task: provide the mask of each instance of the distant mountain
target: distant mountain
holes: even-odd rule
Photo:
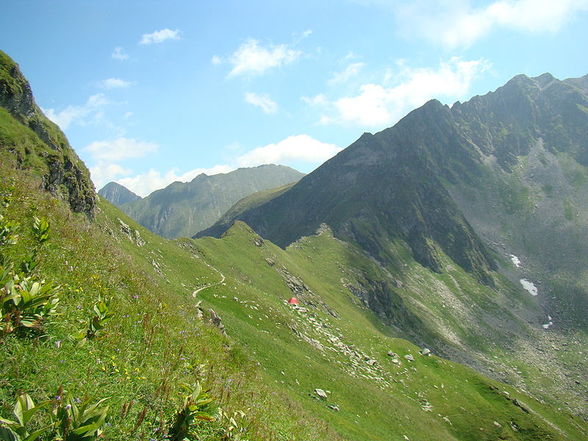
[[[135,201],[142,198],[122,185],[115,182],[110,182],[103,187],[103,188],[99,190],[98,194],[113,204],[119,207],[124,204]]]
[[[242,168],[229,173],[210,176],[201,174],[188,183],[174,182],[164,189],[156,191],[144,198],[120,206],[128,215],[150,230],[168,238],[184,236],[190,237],[197,232],[210,226],[215,222],[235,203],[245,197],[257,192],[285,185],[299,180],[304,174],[286,166],[270,165],[264,165],[252,168]]]

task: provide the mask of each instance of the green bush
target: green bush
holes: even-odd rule
[[[13,414],[16,420],[11,420],[0,418],[0,423],[5,427],[0,427],[0,441],[33,441],[43,434],[51,429],[53,425],[46,426],[40,429],[34,430],[30,429],[32,417],[40,410],[50,404],[49,400],[36,406],[29,394],[23,394],[18,397],[14,407]]]
[[[0,299],[2,318],[0,332],[0,336],[16,331],[23,333],[27,330],[41,331],[45,320],[56,313],[56,309],[59,302],[58,293],[60,288],[44,281],[36,281],[29,277],[20,278],[17,274],[10,275],[8,270],[0,267],[0,277],[2,284],[0,291]]]

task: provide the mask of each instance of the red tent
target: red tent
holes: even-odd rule
[[[288,304],[293,305],[298,305],[299,303],[298,299],[294,297],[292,297],[288,300]]]

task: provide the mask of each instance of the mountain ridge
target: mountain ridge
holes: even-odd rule
[[[302,236],[310,234],[323,222],[333,226],[338,233],[358,237],[358,233],[353,231],[353,220],[361,218],[358,212],[332,216],[341,205],[323,200],[312,207],[312,200],[325,189],[317,188],[329,184],[325,178],[337,179],[339,188],[331,185],[330,192],[339,200],[347,198],[358,201],[365,211],[369,194],[348,195],[357,184],[359,170],[363,167],[382,177],[392,174],[403,175],[381,185],[382,181],[370,180],[364,176],[360,188],[367,189],[379,188],[376,197],[381,205],[386,205],[384,198],[378,196],[393,188],[412,187],[415,191],[406,198],[422,202],[423,194],[417,189],[424,184],[441,203],[437,206],[453,205],[451,212],[459,212],[439,178],[454,186],[459,182],[462,187],[478,181],[478,177],[485,173],[486,159],[494,157],[501,168],[509,173],[516,162],[518,156],[528,154],[535,139],[546,137],[545,141],[553,150],[558,141],[557,149],[569,152],[581,165],[588,162],[588,150],[581,140],[588,139],[587,113],[580,110],[581,103],[568,105],[566,99],[578,99],[588,105],[584,94],[573,93],[579,87],[568,84],[574,80],[559,81],[548,73],[534,78],[518,75],[495,91],[449,107],[436,100],[431,100],[402,119],[393,127],[374,135],[366,133],[346,149],[328,161],[289,190],[252,211],[240,214],[240,218],[283,247]],[[466,247],[448,241],[444,236],[445,230],[436,232],[434,226],[414,225],[412,230],[406,229],[428,204],[415,207],[408,199],[399,204],[413,213],[394,225],[393,234],[409,242],[416,259],[435,270],[434,250],[426,244],[428,237],[433,238],[447,254],[467,269],[489,282],[485,274],[496,267],[484,246],[462,215],[452,221],[450,213],[429,217],[434,220],[446,219],[444,226],[465,236]],[[296,224],[306,226],[287,225],[289,215],[276,219],[275,211],[287,206],[298,217]],[[306,196],[310,197],[311,210],[322,214],[305,215],[296,208]],[[209,234],[219,236],[226,224],[197,233],[198,237]],[[560,111],[566,115],[566,130],[562,129],[562,118],[551,121],[548,114]],[[347,216],[351,223],[341,230],[341,217]],[[379,165],[383,162],[394,165],[391,170]],[[473,255],[463,259],[468,249],[473,251]],[[338,172],[329,173],[324,170],[338,168]],[[421,176],[414,176],[414,170],[417,166]],[[377,255],[383,251],[376,247],[372,250]],[[538,120],[545,123],[543,130],[538,126]],[[389,212],[389,218],[402,214]],[[436,211],[435,206],[429,204],[431,213]],[[369,240],[360,238],[370,248]],[[564,98],[558,97],[563,87]],[[395,190],[395,194],[402,196],[401,190]],[[481,115],[491,115],[483,121]],[[407,182],[408,176],[413,176],[412,182]],[[273,217],[274,226],[267,222]]]
[[[211,225],[221,217],[232,205],[242,198],[261,190],[265,190],[294,182],[301,178],[303,174],[289,167],[276,165],[262,165],[257,167],[241,168],[228,173],[211,175],[201,174],[195,177],[189,182],[175,182],[162,189],[156,190],[144,198],[126,203],[121,205],[122,210],[147,228],[165,237],[172,238],[182,236],[191,236],[196,232]]]
[[[493,375],[484,368],[493,361],[487,357],[489,347],[496,345],[509,352],[508,340],[516,340],[520,351],[533,358],[543,355],[534,343],[541,338],[586,344],[588,293],[588,167],[588,99],[583,87],[545,75],[534,78],[519,75],[497,90],[450,107],[434,99],[405,116],[397,124],[374,135],[367,133],[288,190],[250,209],[235,211],[236,216],[195,235],[220,237],[233,220],[241,220],[265,238],[287,249],[303,237],[312,236],[322,223],[328,224],[336,238],[353,244],[375,259],[390,276],[382,284],[374,280],[360,291],[370,306],[385,322],[407,332],[407,339],[425,342],[440,353]],[[457,265],[488,287],[487,298],[470,296],[460,287],[465,302],[453,311],[435,305],[436,299],[426,294],[433,287],[415,286],[409,291],[400,287],[418,276],[405,274],[408,256],[452,285],[452,269]],[[465,312],[475,318],[461,344],[453,331]],[[582,395],[584,388],[561,380],[569,391]],[[419,319],[408,324],[399,319],[400,313]],[[551,356],[557,357],[558,346],[554,344]],[[533,286],[538,290],[530,293],[525,287]]]
[[[97,192],[102,197],[103,197],[111,203],[119,207],[124,204],[130,202],[141,199],[141,197],[137,195],[133,192],[122,185],[115,182],[109,182]]]
[[[264,239],[245,223],[235,222],[219,240],[211,238],[167,240],[147,230],[102,198],[93,218],[73,215],[74,206],[42,185],[46,165],[41,155],[47,147],[37,135],[2,108],[0,114],[1,149],[0,178],[0,251],[2,270],[1,294],[22,292],[32,280],[56,300],[57,314],[46,312],[37,329],[11,329],[21,323],[12,308],[2,318],[1,341],[7,357],[0,357],[0,411],[4,417],[33,405],[24,394],[14,408],[15,397],[26,392],[38,403],[33,429],[41,428],[40,440],[58,439],[66,427],[46,424],[57,414],[76,408],[77,396],[93,404],[104,417],[90,428],[113,440],[185,438],[177,434],[179,423],[186,423],[198,439],[331,440],[433,439],[441,441],[510,439],[520,441],[585,439],[588,432],[581,415],[586,389],[583,380],[586,343],[582,333],[561,333],[557,315],[547,331],[518,317],[519,311],[533,313],[541,307],[529,293],[509,282],[507,269],[515,276],[538,263],[525,254],[518,263],[493,245],[487,262],[495,261],[501,272],[488,270],[494,284],[481,284],[474,272],[467,272],[446,253],[452,243],[435,244],[436,227],[450,220],[456,228],[481,230],[474,210],[465,210],[468,204],[488,205],[486,193],[464,203],[464,181],[476,192],[478,182],[501,185],[508,173],[494,163],[495,182],[471,172],[462,162],[454,163],[464,152],[462,143],[452,145],[445,164],[454,166],[444,175],[429,179],[414,194],[419,198],[409,209],[425,218],[416,221],[435,260],[436,271],[414,260],[416,242],[385,235],[390,197],[368,199],[368,210],[330,200],[337,211],[363,215],[353,226],[363,241],[344,241],[334,236],[332,228],[320,224],[317,233],[299,239],[283,249]],[[584,221],[581,203],[588,192],[583,167],[565,153],[563,160],[537,143],[530,146],[529,164],[512,166],[518,185],[544,169],[557,164],[567,181],[555,183],[538,204],[558,205],[560,191],[571,198],[560,214],[569,227]],[[356,149],[366,156],[348,157],[345,171],[354,171],[355,161],[375,166],[388,157],[417,160],[418,169],[433,173],[440,152],[417,143],[418,151],[393,152],[385,141],[398,136],[393,131],[382,137],[366,136]],[[486,372],[504,381],[499,383],[465,366],[446,360],[434,349],[442,338],[471,358],[480,355]],[[271,202],[296,186],[285,186],[239,200],[233,211],[237,213]],[[213,405],[193,425],[184,419],[197,394]],[[372,234],[382,241],[379,261],[360,248]],[[464,214],[454,214],[454,207],[430,212],[431,205],[450,199]],[[368,172],[335,176],[339,183],[361,182]],[[380,166],[375,192],[384,190],[389,170]],[[420,184],[417,174],[409,172],[405,180],[395,177],[392,182]],[[367,221],[376,209],[383,211],[376,229]],[[3,159],[27,153],[19,167]],[[2,419],[2,433],[10,437],[13,423]],[[496,210],[502,215],[523,217],[516,205],[512,212]],[[432,102],[430,115],[447,110]],[[445,188],[431,199],[432,184]],[[370,189],[355,188],[359,196],[370,196]],[[287,304],[292,295],[299,299],[299,305]],[[472,254],[471,263],[486,257]],[[445,123],[438,121],[440,135]]]

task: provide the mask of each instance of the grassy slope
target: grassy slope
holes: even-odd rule
[[[232,223],[234,219],[238,217],[241,213],[254,208],[280,195],[293,187],[296,183],[291,183],[283,186],[254,193],[238,201],[224,214],[217,221],[215,224],[221,226],[228,228]]]
[[[337,439],[330,429],[325,429],[304,410],[274,389],[267,389],[257,367],[240,349],[205,321],[196,319],[198,311],[191,293],[196,288],[216,281],[219,275],[202,262],[175,245],[139,227],[108,203],[101,203],[96,223],[90,224],[85,217],[72,214],[61,202],[38,190],[38,176],[11,169],[9,158],[3,155],[1,166],[1,191],[11,203],[1,211],[7,219],[21,222],[19,243],[7,251],[16,260],[25,255],[30,244],[29,225],[33,215],[48,217],[51,224],[51,240],[44,250],[37,276],[62,285],[60,315],[46,327],[47,337],[41,340],[21,338],[9,335],[0,342],[4,356],[0,358],[0,415],[9,417],[16,393],[28,392],[37,400],[51,398],[60,385],[77,397],[99,398],[108,397],[113,417],[106,435],[108,439],[161,439],[161,429],[166,428],[181,403],[180,385],[198,380],[211,389],[216,401],[229,411],[245,411],[249,435],[265,440],[298,438],[310,439],[317,430],[327,439]],[[80,348],[72,336],[87,325],[89,311],[99,295],[108,299],[115,315],[102,335]],[[146,245],[140,246],[123,232],[119,219],[138,229]],[[133,402],[129,415],[120,419],[121,406]],[[134,431],[138,415],[146,410],[144,422]],[[220,430],[221,423],[210,424],[209,431]]]
[[[29,392],[37,401],[51,397],[61,385],[76,397],[95,399],[110,397],[112,420],[105,436],[109,439],[160,439],[180,402],[180,383],[201,380],[226,410],[245,410],[249,437],[264,440],[315,439],[335,440],[426,439],[586,439],[586,424],[460,365],[435,357],[421,357],[416,347],[404,340],[390,337],[391,333],[345,286],[361,286],[382,277],[382,269],[328,234],[306,238],[285,252],[267,241],[259,246],[259,238],[242,223],[234,227],[224,239],[167,241],[146,231],[109,204],[102,202],[95,223],[89,223],[86,217],[72,214],[64,203],[39,190],[43,164],[25,164],[38,169],[38,173],[16,169],[10,148],[0,151],[0,192],[8,204],[1,209],[5,218],[21,223],[19,243],[4,251],[16,262],[26,255],[32,243],[29,231],[32,215],[47,217],[52,225],[51,240],[44,249],[36,276],[62,285],[60,315],[46,326],[46,338],[32,339],[9,336],[3,339],[0,363],[0,414],[8,416],[16,393]],[[102,334],[82,347],[71,337],[87,325],[91,307],[100,295],[108,299],[115,316]],[[425,292],[433,276],[411,261],[402,261],[402,246],[398,245],[399,265],[410,266],[403,279],[406,302],[412,294],[416,305],[424,305],[436,297]],[[44,148],[34,133],[1,114],[3,146]],[[311,291],[304,288],[300,298],[317,306],[302,311],[283,304],[291,294],[283,279],[285,272],[302,280]],[[198,317],[198,296],[221,315],[228,331],[228,339]],[[208,439],[219,439],[224,422],[210,424],[200,432],[216,433]],[[474,287],[463,272],[452,270],[462,288]],[[423,307],[417,318],[435,322],[434,311]],[[313,391],[317,387],[330,391],[327,402],[317,399]],[[400,354],[400,365],[394,364],[386,354],[390,349]],[[417,361],[410,362],[401,357],[410,352]],[[120,410],[131,402],[131,409],[125,417]],[[135,429],[140,414],[145,412],[144,421]],[[194,299],[193,292],[204,287]]]
[[[61,314],[47,330],[48,340],[38,341],[9,337],[2,343],[7,356],[0,361],[2,414],[6,416],[16,392],[27,391],[38,399],[49,397],[60,384],[79,397],[110,397],[115,416],[107,433],[108,439],[144,439],[170,417],[179,404],[179,383],[201,379],[226,408],[244,410],[256,439],[351,439],[360,440],[403,439],[498,439],[583,439],[579,420],[560,413],[504,385],[485,379],[469,368],[435,357],[421,357],[417,348],[406,341],[389,337],[377,318],[341,287],[341,277],[350,282],[362,282],[348,264],[378,269],[328,233],[305,239],[286,252],[266,241],[260,248],[254,244],[255,234],[243,224],[235,226],[224,239],[165,241],[142,228],[105,202],[94,225],[71,213],[59,202],[35,191],[35,177],[23,178],[20,171],[5,216],[22,222],[22,239],[11,251],[16,258],[27,244],[26,225],[33,214],[48,216],[52,226],[52,239],[43,256],[40,275],[64,285]],[[87,311],[99,294],[110,298],[115,317],[101,337],[80,348],[70,338],[88,316]],[[291,294],[277,269],[284,265],[291,274],[300,277],[312,292],[299,296],[320,306],[303,313],[283,304]],[[229,333],[228,339],[196,318],[198,296],[221,315]],[[126,419],[117,417],[122,405],[133,400],[134,406]],[[316,387],[331,391],[326,403],[313,397]],[[147,408],[146,421],[132,434],[138,413]],[[391,362],[385,352],[395,350],[401,357],[400,368]],[[401,356],[412,353],[417,361],[409,363]],[[132,228],[129,238],[119,219]],[[516,397],[530,413],[513,404]],[[365,357],[378,361],[374,366],[367,365]],[[7,192],[8,179],[3,179],[3,193]],[[15,172],[4,168],[3,178]],[[135,230],[145,244],[139,247]],[[192,291],[210,285],[195,296]],[[338,405],[339,411],[328,408],[328,404]],[[265,259],[276,262],[271,267]],[[327,312],[335,311],[338,319]]]
[[[484,378],[472,370],[436,357],[421,357],[417,348],[404,340],[391,338],[371,312],[358,306],[356,300],[342,286],[341,279],[353,280],[348,264],[370,266],[361,256],[328,234],[307,238],[285,251],[266,241],[260,248],[254,244],[255,235],[245,224],[236,224],[222,240],[204,238],[194,242],[198,252],[226,275],[226,284],[208,289],[199,294],[221,312],[229,333],[244,342],[278,384],[288,390],[292,396],[332,423],[346,438],[359,440],[400,439],[405,435],[412,439],[497,439],[500,435],[507,439],[556,439],[566,433],[571,438],[586,436],[578,427],[579,423],[504,385]],[[302,314],[283,303],[291,294],[276,268],[283,266],[302,279],[315,295],[307,299],[320,306]],[[330,390],[328,402],[318,401],[311,394],[316,387]],[[401,354],[401,367],[392,363],[386,354],[390,350]],[[531,409],[528,415],[511,401],[505,391]],[[340,343],[359,351],[360,358],[344,354]],[[338,314],[336,319],[319,305],[322,300]],[[402,356],[412,353],[417,361],[408,363]],[[327,407],[329,402],[341,408],[338,413]],[[517,432],[511,429],[511,421],[522,429]],[[365,358],[378,362],[370,367]],[[431,412],[425,411],[428,402],[433,407]],[[272,267],[265,259],[275,262]]]

